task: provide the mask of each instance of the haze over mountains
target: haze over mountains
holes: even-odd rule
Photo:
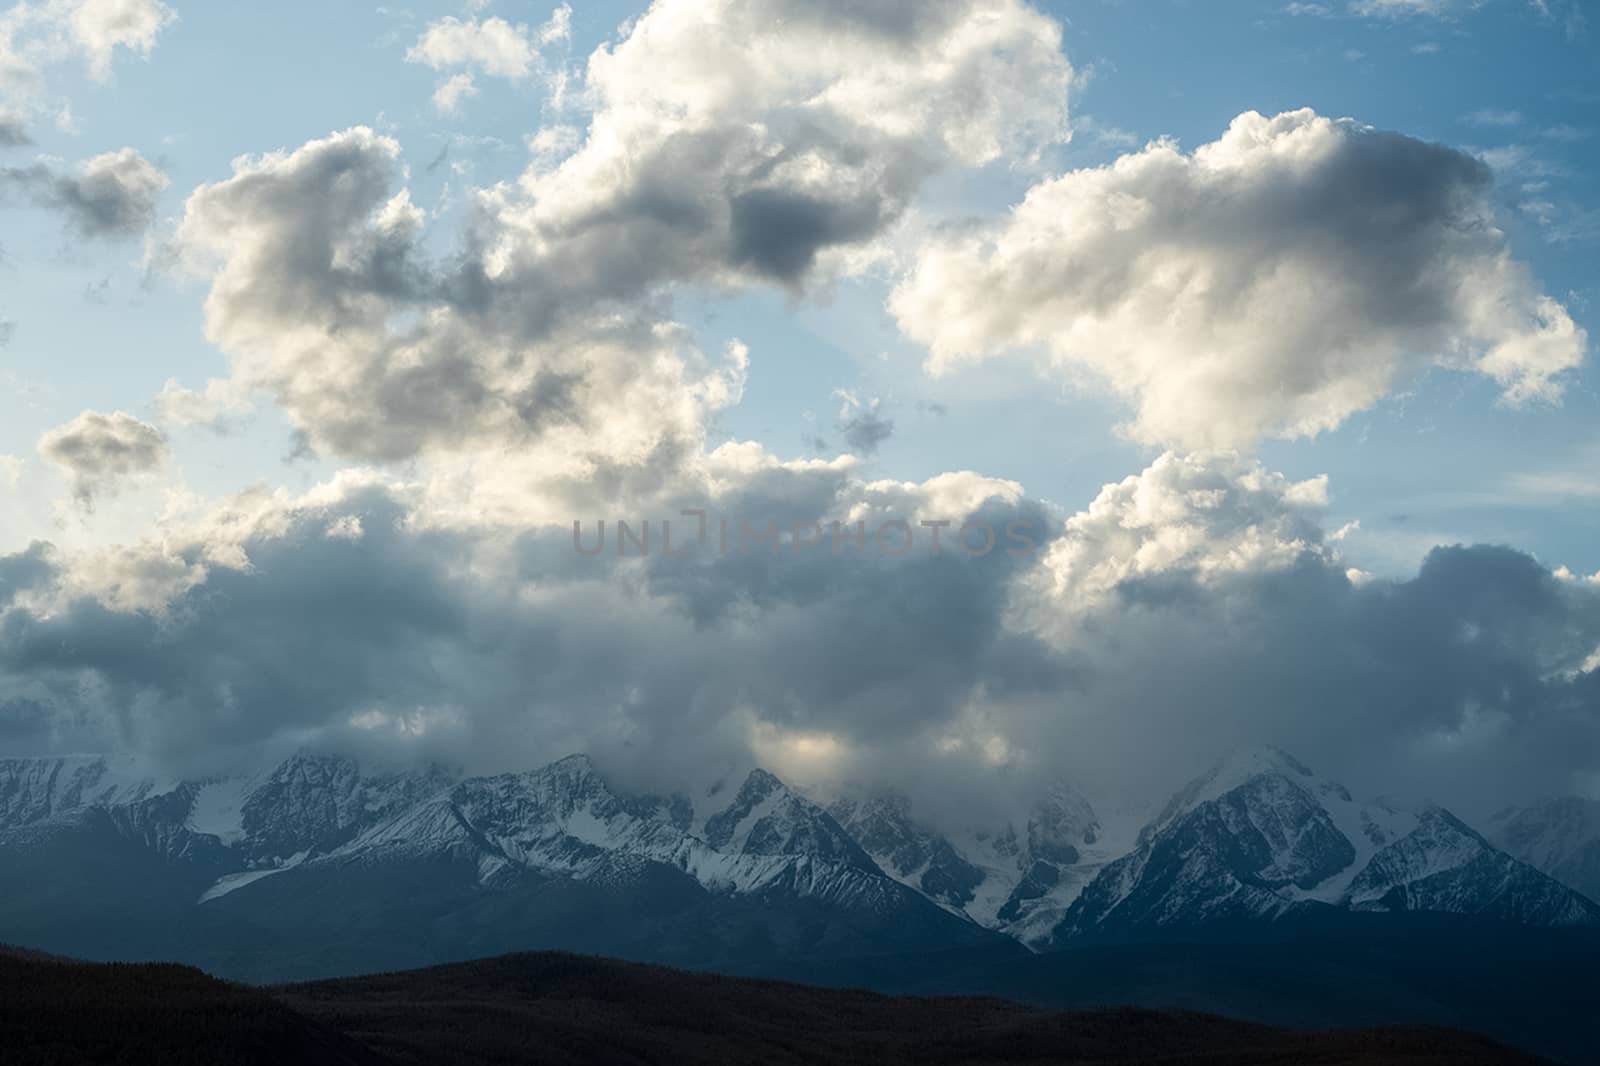
[[[615,787],[581,754],[523,773],[464,778],[440,768],[370,774],[345,757],[303,751],[263,773],[196,781],[150,779],[111,757],[0,760],[0,939],[91,957],[182,958],[223,974],[267,981],[353,973],[534,948],[566,948],[717,970],[861,981],[920,966],[930,955],[971,963],[1084,944],[1191,935],[1216,927],[1369,912],[1440,913],[1546,928],[1600,927],[1600,908],[1576,884],[1592,871],[1592,808],[1565,802],[1495,819],[1496,845],[1446,810],[1361,802],[1280,750],[1238,752],[1182,790],[1130,840],[1103,827],[1090,801],[1061,782],[1018,821],[951,831],[921,821],[905,796],[855,787],[820,804],[760,768],[693,795],[633,795]]]

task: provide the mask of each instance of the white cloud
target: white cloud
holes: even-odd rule
[[[935,241],[920,254],[914,272],[895,291],[891,305],[904,333],[929,346],[935,372],[1015,348],[1040,350],[1058,373],[1105,382],[1135,408],[1128,430],[1138,440],[1194,447],[1245,446],[1264,436],[1299,437],[1332,428],[1432,365],[1478,372],[1500,382],[1507,403],[1559,399],[1563,374],[1583,360],[1588,340],[1560,303],[1540,293],[1527,267],[1512,257],[1495,222],[1489,169],[1465,153],[1302,110],[1268,118],[1252,112],[1237,117],[1222,138],[1187,154],[1163,140],[1100,168],[1076,171],[1034,187],[1003,224]]]
[[[72,59],[82,59],[94,79],[109,79],[118,49],[140,56],[149,56],[161,31],[177,18],[173,10],[159,0],[44,0],[40,2],[22,2],[0,12],[0,92],[11,98],[8,102],[25,114],[38,107],[47,68]]]
[[[430,23],[407,53],[406,61],[424,65],[441,72],[453,72],[439,82],[432,99],[438,111],[454,113],[464,99],[478,94],[474,74],[506,79],[517,83],[539,74],[551,74],[553,95],[560,93],[561,72],[550,73],[542,50],[571,42],[571,8],[563,3],[541,27],[510,23],[499,16],[485,19],[446,17]]]
[[[20,481],[25,465],[25,460],[9,454],[0,454],[0,484],[9,490],[16,489]]]
[[[237,382],[227,379],[210,379],[204,389],[198,391],[185,388],[175,379],[169,379],[155,401],[163,424],[174,427],[187,427],[198,426],[219,430],[227,428],[232,421],[247,414],[252,407],[247,390]]]
[[[158,0],[51,0],[46,9],[69,23],[71,34],[86,56],[92,76],[102,80],[109,78],[115,50],[119,48],[147,57],[154,48],[159,32],[177,18],[171,8]]]
[[[407,55],[408,62],[424,64],[436,70],[471,68],[490,76],[518,80],[532,75],[538,64],[538,51],[529,28],[525,25],[514,25],[501,18],[495,17],[480,21],[447,17],[429,25]]]
[[[585,140],[557,164],[541,150],[519,181],[479,192],[470,240],[460,256],[434,262],[419,247],[424,218],[401,185],[400,145],[365,128],[347,131],[288,151],[237,161],[233,178],[200,187],[189,197],[176,239],[181,259],[212,279],[206,326],[243,381],[274,396],[315,448],[381,461],[481,447],[538,448],[548,464],[592,472],[597,464],[652,470],[701,448],[710,417],[736,393],[745,354],[728,364],[700,355],[662,310],[676,285],[777,283],[796,291],[889,231],[929,176],[948,166],[983,164],[1066,136],[1065,94],[1071,76],[1055,23],[1014,0],[956,0],[878,5],[666,0],[590,58],[584,91],[594,110]],[[553,151],[572,142],[564,129],[558,139],[532,141]]]
[[[1029,575],[1026,627],[1057,633],[1070,632],[1088,609],[1099,607],[1125,582],[1176,572],[1190,573],[1202,581],[1280,570],[1309,557],[1332,562],[1334,558],[1319,523],[1327,503],[1327,479],[1322,477],[1296,482],[1232,453],[1166,454],[1140,473],[1104,487],[1088,508],[1067,520],[1064,535],[1052,545],[1037,572]]]
[[[1351,0],[1350,9],[1355,14],[1364,16],[1397,17],[1413,15],[1440,15],[1449,10],[1454,4],[1454,0]]]
[[[1521,125],[1524,120],[1522,113],[1514,110],[1490,109],[1483,109],[1465,116],[1465,121],[1475,125],[1490,127],[1511,127]]]
[[[477,95],[479,91],[475,86],[473,75],[459,72],[447,78],[438,85],[432,99],[436,108],[443,113],[453,113],[458,110],[462,100]]]

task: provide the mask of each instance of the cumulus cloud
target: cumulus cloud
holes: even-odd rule
[[[648,510],[609,514],[606,551],[580,554],[569,523],[452,519],[424,485],[349,473],[302,496],[252,492],[129,548],[65,554],[40,547],[0,561],[0,745],[9,751],[127,745],[176,762],[278,740],[393,746],[490,770],[529,764],[569,750],[591,750],[640,787],[672,788],[731,763],[761,760],[794,777],[865,774],[929,798],[999,804],[1065,775],[1099,795],[1150,798],[1235,743],[1268,741],[1315,755],[1320,768],[1377,790],[1416,786],[1445,801],[1487,806],[1596,769],[1600,675],[1584,668],[1600,640],[1600,589],[1503,547],[1439,548],[1412,578],[1352,581],[1320,523],[1323,481],[1292,481],[1232,455],[1164,457],[1064,521],[1013,484],[957,472],[919,483],[857,481],[848,464],[784,463],[741,446],[664,491]],[[933,554],[926,522],[1026,523],[1034,550],[973,555],[957,546],[954,527]],[[779,540],[717,550],[719,520],[783,529]],[[619,555],[615,519],[651,520],[652,553]],[[828,522],[866,523],[866,550],[830,544]],[[899,529],[880,544],[876,532],[899,520],[916,533],[918,549],[898,555]],[[706,541],[700,541],[685,506],[706,509]],[[593,548],[597,514],[584,515],[583,545]],[[662,551],[662,521],[671,520],[674,555]]]
[[[901,217],[920,183],[943,166],[987,164],[1007,149],[1065,137],[1065,93],[1072,72],[1059,50],[1059,26],[1016,0],[943,0],[936,4],[847,5],[666,0],[589,58],[584,90],[594,112],[585,140],[558,164],[539,157],[519,181],[481,192],[459,256],[430,260],[419,247],[424,217],[403,188],[398,143],[361,128],[240,163],[233,176],[192,193],[176,238],[180,258],[213,279],[207,306],[207,333],[232,357],[237,377],[272,394],[313,447],[376,461],[489,443],[530,446],[564,433],[568,449],[547,449],[557,461],[594,456],[636,463],[703,437],[706,421],[732,393],[722,361],[702,357],[663,313],[676,285],[777,283],[798,291],[837,254],[867,247]]]
[[[86,410],[70,422],[47,432],[39,439],[38,450],[43,458],[66,471],[72,479],[75,494],[87,505],[98,495],[117,492],[123,480],[151,473],[164,464],[168,455],[167,441],[160,430],[123,412],[104,413]]]
[[[26,195],[36,204],[62,212],[73,230],[85,238],[124,239],[142,234],[153,222],[161,194],[170,182],[165,174],[136,151],[128,148],[90,158],[73,172],[63,172],[44,162],[25,167],[0,168],[0,192],[8,190]]]
[[[0,92],[14,105],[31,112],[39,103],[47,68],[74,58],[85,63],[92,78],[108,80],[118,50],[148,57],[161,31],[177,18],[170,7],[158,0],[29,0],[0,11]]]
[[[501,18],[495,17],[480,21],[446,17],[429,25],[407,54],[408,62],[424,64],[436,70],[471,68],[490,76],[515,80],[526,78],[535,71],[539,61],[538,44],[546,42],[547,34],[538,35],[525,24],[514,25]],[[566,17],[570,21],[570,9],[565,9]],[[552,42],[560,37],[548,36]]]
[[[1167,452],[1141,473],[1104,487],[1088,508],[1067,520],[1064,534],[1052,547],[1028,581],[1029,591],[1043,599],[1027,601],[1034,613],[1025,625],[1039,629],[1072,623],[1134,581],[1176,571],[1187,572],[1201,581],[1292,566],[1308,557],[1330,562],[1319,519],[1327,503],[1327,478],[1321,477],[1295,482],[1232,453],[1178,455]]]
[[[424,740],[431,753],[503,769],[580,748],[598,752],[636,776],[681,785],[685,773],[749,756],[752,737],[822,731],[853,741],[890,743],[953,714],[995,648],[1006,578],[1027,560],[999,549],[977,558],[952,546],[891,557],[874,547],[877,523],[894,515],[928,536],[921,519],[1030,520],[1042,538],[1046,515],[1006,484],[958,474],[928,484],[855,484],[841,466],[754,465],[712,494],[684,494],[709,509],[707,542],[692,551],[696,522],[668,509],[680,555],[663,555],[658,511],[651,556],[605,554],[579,555],[569,526],[438,526],[417,488],[350,476],[301,498],[257,494],[234,501],[189,527],[133,548],[51,559],[0,618],[0,705],[33,707],[26,737],[2,738],[8,746],[92,745],[116,737],[160,754],[182,755],[291,737],[351,739],[374,723],[418,714],[441,725]],[[868,521],[866,549],[788,543],[796,523]],[[782,526],[786,542],[716,549],[720,520]],[[85,626],[102,630],[104,640],[74,640]]]
[[[174,11],[159,0],[50,0],[45,10],[68,25],[70,34],[87,59],[92,76],[102,80],[109,77],[115,51],[120,48],[147,57],[153,49],[160,31],[175,19]]]
[[[542,50],[570,42],[571,7],[563,4],[539,27],[510,23],[499,16],[485,19],[446,17],[430,23],[407,53],[407,62],[425,65],[446,75],[439,83],[433,98],[436,107],[445,113],[454,112],[465,98],[476,95],[475,73],[520,82],[547,70],[547,63]],[[559,73],[552,75],[559,92]]]
[[[1016,348],[1040,350],[1061,374],[1105,382],[1135,408],[1128,430],[1138,440],[1193,448],[1245,446],[1263,436],[1294,437],[1330,429],[1430,366],[1442,365],[1483,374],[1501,384],[1507,403],[1559,399],[1563,373],[1583,361],[1588,339],[1559,302],[1543,294],[1494,223],[1489,169],[1466,153],[1302,110],[1268,117],[1251,112],[1236,117],[1223,137],[1188,154],[1162,140],[1104,167],[1075,171],[1039,185],[997,226],[936,240],[920,254],[914,272],[894,293],[891,306],[904,332],[929,346],[935,371]]]

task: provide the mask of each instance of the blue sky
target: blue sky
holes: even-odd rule
[[[1184,735],[1324,750],[1335,770],[1505,796],[1552,775],[1578,790],[1600,788],[1591,679],[1600,660],[1596,335],[1600,335],[1600,16],[1583,0],[1332,0],[1325,3],[885,0],[867,10],[826,0],[661,0],[656,4],[197,5],[171,0],[30,0],[0,16],[0,748],[129,747],[186,760],[233,745],[327,736],[370,746],[419,744],[482,766],[548,748],[688,760],[725,748],[804,776],[810,760],[879,760],[913,777],[1083,753],[1088,774],[1167,734],[1174,703],[1189,708]],[[573,560],[565,542],[572,518],[669,516],[693,504],[762,517],[983,515],[1041,522],[1049,541],[1030,563],[821,566]],[[1169,743],[1150,775],[1198,757]],[[577,644],[611,626],[616,658]]]
[[[1031,168],[1005,161],[941,182],[932,194],[949,213],[1004,211],[1042,170],[1096,165],[1163,135],[1191,147],[1215,138],[1237,112],[1270,113],[1302,106],[1482,153],[1493,162],[1513,249],[1592,334],[1595,324],[1600,205],[1591,179],[1600,151],[1600,77],[1595,35],[1576,4],[1545,13],[1516,1],[1457,6],[1444,16],[1293,15],[1269,3],[1090,3],[1043,5],[1065,28],[1065,47],[1082,83],[1073,94],[1074,140]],[[190,188],[226,176],[232,157],[288,147],[354,124],[374,124],[400,139],[418,203],[435,209],[445,189],[512,178],[524,165],[523,139],[551,118],[545,85],[482,79],[481,94],[449,117],[430,104],[436,74],[404,56],[427,22],[458,11],[450,5],[288,5],[181,8],[150,57],[120,55],[109,82],[96,83],[71,61],[50,69],[49,100],[72,108],[72,130],[36,123],[33,151],[71,160],[130,144],[170,175],[150,242],[159,242]],[[721,421],[722,432],[800,455],[834,416],[836,388],[882,398],[897,431],[874,462],[883,475],[914,479],[961,467],[1019,481],[1071,510],[1152,453],[1115,436],[1123,410],[1102,393],[990,372],[932,381],[918,371],[922,354],[883,311],[884,278],[841,281],[822,297],[798,302],[775,290],[679,297],[686,319],[709,339],[738,335],[753,346],[747,398]],[[1334,515],[1363,523],[1348,549],[1374,570],[1411,568],[1429,540],[1510,542],[1585,573],[1600,568],[1591,483],[1597,404],[1593,362],[1573,374],[1562,404],[1511,411],[1495,406],[1493,385],[1438,371],[1317,439],[1267,443],[1262,453],[1277,470],[1332,476]],[[16,323],[5,351],[0,452],[32,460],[38,435],[87,408],[145,410],[168,377],[194,387],[225,373],[225,359],[202,335],[202,285],[145,269],[140,243],[93,247],[70,240],[54,217],[13,205],[6,210],[6,281],[0,314]],[[327,461],[282,461],[291,450],[283,420],[266,404],[247,428],[225,437],[194,429],[174,436],[176,463],[187,486],[206,495],[232,492],[256,480],[304,487],[332,469]],[[634,11],[627,4],[587,4],[573,15],[572,68]],[[3,521],[12,544],[46,533],[37,520],[61,482],[35,461],[24,481],[30,515]],[[51,519],[104,539],[128,532],[71,511]],[[500,5],[489,13],[538,24],[550,14],[538,5]],[[447,209],[429,224],[447,245],[460,218]]]

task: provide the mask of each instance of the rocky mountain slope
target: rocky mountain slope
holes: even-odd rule
[[[945,834],[918,819],[906,796],[888,791],[859,790],[834,801],[828,811],[855,838],[883,871],[951,911],[1033,947],[1051,934],[1074,899],[1104,863],[1120,854],[1119,842],[1107,838],[1090,803],[1065,784],[1057,784],[1021,818]]]
[[[127,762],[90,757],[0,762],[0,937],[87,957],[175,957],[260,981],[403,967],[517,950],[558,947],[724,971],[850,981],[939,958],[949,963],[1098,941],[1137,938],[1317,913],[1442,912],[1538,926],[1567,927],[1600,923],[1600,906],[1492,845],[1446,811],[1361,802],[1282,752],[1266,749],[1233,757],[1186,787],[1129,843],[1106,833],[1089,802],[1061,785],[1019,816],[999,824],[939,832],[894,793],[862,791],[821,807],[763,769],[737,775],[700,795],[638,795],[616,788],[581,754],[526,772],[467,778],[438,768],[372,774],[345,757],[302,752],[262,772],[192,781],[153,778]],[[1551,862],[1582,861],[1584,833],[1554,814],[1507,822],[1506,837]]]
[[[884,873],[831,816],[761,769],[705,797],[634,796],[617,791],[580,755],[525,773],[459,779],[440,771],[368,775],[347,758],[301,753],[264,774],[197,782],[135,781],[128,773],[92,759],[0,762],[0,797],[11,817],[0,825],[0,936],[83,955],[145,957],[186,944],[181,957],[233,975],[262,980],[423,964],[517,948],[561,947],[721,969],[829,978],[831,965],[947,952],[989,954],[1019,951],[1011,941],[947,912]]]
[[[1489,821],[1486,836],[1499,848],[1591,898],[1600,900],[1600,801],[1576,796],[1550,798],[1528,807],[1505,809]]]
[[[1541,926],[1591,926],[1600,924],[1600,906],[1499,850],[1442,808],[1408,811],[1384,803],[1358,803],[1340,784],[1321,778],[1290,755],[1272,748],[1238,753],[1180,791],[1160,815],[1144,829],[1135,850],[1103,868],[1072,905],[1051,940],[1057,946],[1079,940],[1139,937],[1230,923],[1272,921],[1330,911],[1419,911],[1461,914]]]

